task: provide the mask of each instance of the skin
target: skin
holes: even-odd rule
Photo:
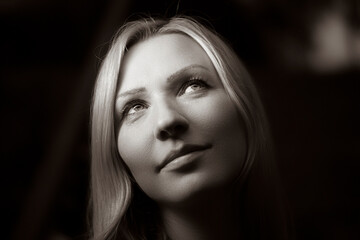
[[[242,121],[234,105],[227,94],[206,52],[193,40],[186,36],[179,34],[167,34],[156,36],[136,44],[126,53],[122,65],[117,93],[116,105],[117,143],[120,155],[130,170],[137,183],[147,195],[158,203],[161,209],[175,209],[192,203],[211,193],[213,197],[226,194],[218,190],[230,185],[235,181],[241,169],[246,153],[245,132]],[[180,159],[177,164],[169,164],[163,168],[159,167],[170,153],[187,144],[195,144],[199,146],[208,146],[205,150],[189,153],[184,160]]]

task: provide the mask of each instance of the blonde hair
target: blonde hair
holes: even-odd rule
[[[276,174],[271,153],[271,145],[265,113],[256,89],[248,73],[233,50],[229,47],[221,37],[195,20],[188,17],[174,17],[166,20],[147,18],[127,23],[117,33],[107,54],[101,66],[96,83],[93,97],[91,127],[91,149],[92,158],[91,173],[92,234],[94,239],[114,239],[120,236],[123,239],[147,239],[145,225],[135,230],[130,226],[134,216],[131,212],[131,206],[136,185],[132,179],[129,171],[119,155],[116,143],[116,131],[114,118],[115,98],[122,61],[126,52],[132,45],[156,35],[161,34],[177,33],[186,35],[198,43],[208,55],[213,64],[226,91],[236,106],[245,124],[248,144],[247,157],[241,170],[239,181],[248,182],[246,194],[250,196],[251,201],[243,201],[255,207],[255,212],[244,211],[253,216],[248,218],[251,231],[256,232],[258,227],[254,226],[265,219],[267,204],[262,201],[268,201],[261,196],[264,186],[268,186],[271,179],[276,178]],[[270,195],[276,193],[277,184],[272,184]],[[260,186],[259,190],[251,190]],[[251,184],[250,179],[254,179]],[[265,192],[270,190],[265,188]]]

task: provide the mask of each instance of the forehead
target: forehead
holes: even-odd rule
[[[209,57],[199,44],[189,37],[182,34],[165,34],[163,35],[158,35],[134,45],[130,49],[126,54],[120,72],[120,82],[119,91],[126,91],[135,87],[141,87],[145,84],[157,80],[162,80],[179,70],[190,65],[196,64],[201,65],[207,68],[211,71],[215,71]]]

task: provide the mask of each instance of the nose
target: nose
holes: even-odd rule
[[[182,134],[186,132],[189,126],[187,119],[181,114],[175,105],[168,102],[160,103],[157,109],[156,125],[154,129],[154,134],[156,138],[162,141],[172,138],[179,138]]]

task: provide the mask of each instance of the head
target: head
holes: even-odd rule
[[[252,178],[257,178],[248,184],[252,188],[269,180],[273,168],[269,150],[269,133],[264,111],[255,87],[245,68],[231,48],[215,33],[192,19],[179,17],[166,20],[145,19],[128,23],[122,27],[115,37],[110,49],[102,64],[95,87],[92,110],[92,180],[93,226],[94,236],[102,239],[120,231],[123,236],[132,236],[130,223],[137,216],[131,211],[140,188],[152,199],[163,204],[172,204],[187,200],[202,189],[234,183],[241,187]],[[210,174],[217,177],[215,182],[211,182],[214,177],[189,178],[182,184],[172,184],[157,177],[159,172],[188,171],[201,165],[201,158],[210,159]],[[164,164],[172,150],[180,148],[184,142],[199,151],[184,164]],[[129,93],[135,93],[142,100],[134,103],[127,98]],[[150,160],[148,167],[138,161],[147,156]],[[226,164],[219,164],[218,158],[230,159]],[[157,172],[146,171],[154,165]],[[171,177],[175,182],[179,182],[177,178]],[[184,186],[194,186],[190,190]],[[203,78],[209,79],[207,83]],[[144,86],[146,91],[141,91]]]

